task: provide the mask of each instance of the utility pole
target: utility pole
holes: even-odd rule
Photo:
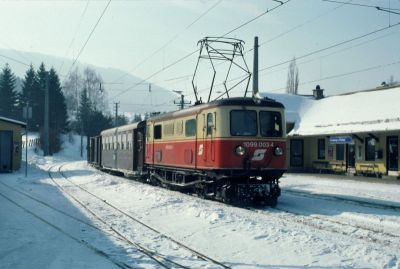
[[[28,101],[23,109],[23,118],[26,119],[25,136],[25,162],[26,160],[25,167],[25,177],[27,177],[28,163],[28,123],[30,118],[31,120],[32,116],[32,107],[30,107]]]
[[[45,95],[45,102],[44,121],[44,156],[48,156],[49,154],[49,74],[50,73],[46,72],[46,76]]]
[[[114,123],[115,127],[117,127],[118,119],[118,107],[120,104],[120,102],[116,102],[114,103],[115,107],[115,125]]]
[[[191,101],[187,102],[185,102],[184,95],[183,96],[182,91],[174,91],[176,90],[172,91],[175,92],[181,95],[181,99],[180,102],[178,102],[174,101],[174,104],[178,104],[178,106],[180,109],[181,110],[185,108],[183,107],[187,104],[191,104]]]

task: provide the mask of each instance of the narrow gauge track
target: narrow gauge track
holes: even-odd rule
[[[125,263],[118,261],[103,251],[90,244],[86,241],[79,238],[69,233],[60,227],[52,223],[34,212],[26,207],[22,205],[8,196],[0,192],[0,196],[25,212],[30,215],[42,222],[46,224],[56,230],[60,233],[76,242],[77,243],[84,246],[89,249],[93,251],[96,254],[106,259],[118,267],[124,269],[129,269],[134,268]]]
[[[271,216],[271,211],[282,212],[285,215],[275,216],[282,220],[282,219],[288,222],[294,222],[323,231],[329,232],[351,237],[352,238],[375,243],[385,246],[395,245],[400,246],[400,236],[369,227],[364,227],[360,225],[356,225],[346,222],[342,222],[319,216],[306,216],[300,213],[286,209],[282,209],[278,207],[276,208],[269,209],[270,211],[266,211],[261,209],[249,208],[248,209],[259,214]]]
[[[360,205],[366,207],[381,209],[397,211],[400,211],[400,206],[393,205],[389,204],[375,202],[365,201],[358,199],[353,199],[349,197],[344,197],[327,194],[310,193],[310,192],[295,190],[291,190],[283,189],[282,192],[283,194],[286,193],[293,195],[317,199],[329,201],[334,201],[347,202],[345,203]]]
[[[93,193],[84,188],[80,185],[70,180],[61,170],[66,164],[61,164],[58,169],[58,172],[63,178],[74,186],[78,188],[96,199],[107,205],[111,208],[120,213],[126,217],[148,229],[155,233],[161,237],[170,241],[182,248],[185,249],[202,260],[206,261],[218,266],[226,269],[230,269],[230,267],[206,255],[201,253],[178,241],[154,228],[124,211]],[[110,228],[114,232],[129,243],[134,245],[134,246],[144,250],[146,255],[150,254],[154,259],[156,255],[157,257],[162,259],[179,267],[184,268],[188,268],[169,259],[164,256],[153,251],[149,250],[145,248],[139,244],[132,241],[109,225],[100,217],[75,197],[71,195],[68,191],[51,177],[54,183],[58,186],[68,195],[83,207],[91,213],[94,217],[102,222]],[[156,260],[160,263],[159,259]],[[168,267],[162,266],[168,268]]]

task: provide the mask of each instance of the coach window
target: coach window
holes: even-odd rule
[[[250,110],[232,110],[230,113],[230,131],[232,136],[256,136],[257,134],[257,115],[256,111]]]
[[[186,137],[195,136],[196,134],[196,119],[190,119],[185,122],[185,135]]]
[[[160,125],[155,125],[154,128],[154,139],[161,139],[162,137],[162,126]]]
[[[268,137],[281,137],[282,135],[282,126],[281,115],[279,112],[265,111],[261,111],[260,114],[260,128],[261,136]]]
[[[371,137],[367,137],[365,140],[365,160],[368,161],[374,161],[375,159],[375,147],[376,141],[375,139]]]
[[[212,135],[212,133],[214,126],[214,122],[213,115],[212,113],[208,113],[207,116],[207,135]]]
[[[325,139],[318,139],[318,159],[323,160],[325,159]]]

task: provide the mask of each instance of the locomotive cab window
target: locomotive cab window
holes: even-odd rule
[[[282,135],[282,126],[281,115],[279,112],[267,111],[261,111],[260,114],[260,128],[261,136],[268,137],[281,137]]]
[[[256,136],[257,134],[257,115],[256,111],[252,110],[232,110],[230,113],[230,131],[232,136]]]
[[[161,139],[162,137],[162,126],[160,125],[155,125],[154,128],[154,139]]]

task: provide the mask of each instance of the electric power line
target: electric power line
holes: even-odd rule
[[[0,57],[3,57],[10,60],[18,63],[29,67],[31,65],[26,63],[11,57],[1,54],[0,53]]]
[[[140,82],[133,85],[118,94],[114,95],[111,99],[112,100],[130,90],[133,89],[144,82],[161,73],[182,61],[199,51],[199,49],[196,49],[196,50],[184,56],[172,63],[149,76],[144,79],[143,78]],[[292,0],[287,0],[284,2],[279,1],[280,5],[277,6],[264,12],[249,20],[223,35],[220,37],[224,37],[229,34],[247,25],[252,22],[284,5],[291,1]]]
[[[150,59],[161,51],[176,39],[184,32],[187,30],[203,17],[216,7],[216,6],[222,2],[222,0],[220,0],[204,12],[194,20],[188,25],[180,32],[176,34],[159,48],[157,49],[147,57],[138,64],[136,66],[132,71],[136,70],[138,68]],[[128,75],[128,72],[120,77],[114,80],[115,81],[116,81],[120,80]]]
[[[91,0],[87,0],[85,7],[81,15],[77,26],[75,30],[75,32],[71,41],[65,53],[65,55],[59,69],[59,72],[60,74],[64,65],[65,59],[66,58],[68,53],[72,46],[75,41],[75,39],[81,24],[84,16],[86,15],[86,12],[88,8],[90,1]]]
[[[336,43],[327,47],[313,51],[309,53],[296,57],[296,60],[304,58],[321,52],[327,50],[346,44],[351,42],[377,33],[391,28],[400,25],[400,22],[381,28],[378,29],[362,35]],[[291,62],[292,59],[291,59],[260,69],[260,72]]]
[[[383,7],[370,5],[355,3],[350,2],[345,2],[333,0],[322,0],[320,1],[335,3],[340,3],[340,4],[356,6],[363,7],[373,8],[379,10],[387,11],[392,10],[400,10],[400,9],[387,7]]]
[[[109,0],[107,4],[103,10],[101,14],[96,23],[92,29],[87,39],[82,47],[79,52],[76,58],[74,59],[72,64],[69,70],[69,71],[66,76],[66,78],[71,71],[73,67],[79,58],[81,54],[85,48],[90,39],[98,25],[103,16],[104,15],[112,0]]]
[[[300,83],[299,84],[299,85],[303,85],[313,83],[322,81],[327,80],[333,79],[341,77],[353,75],[355,74],[369,71],[383,68],[394,65],[396,65],[400,64],[400,60],[398,61],[397,61],[386,64],[377,65],[366,68],[348,72],[340,74],[333,75],[325,77],[318,79],[308,81]],[[286,89],[286,87],[282,87],[282,88],[271,90],[268,92],[273,92],[280,91]]]

